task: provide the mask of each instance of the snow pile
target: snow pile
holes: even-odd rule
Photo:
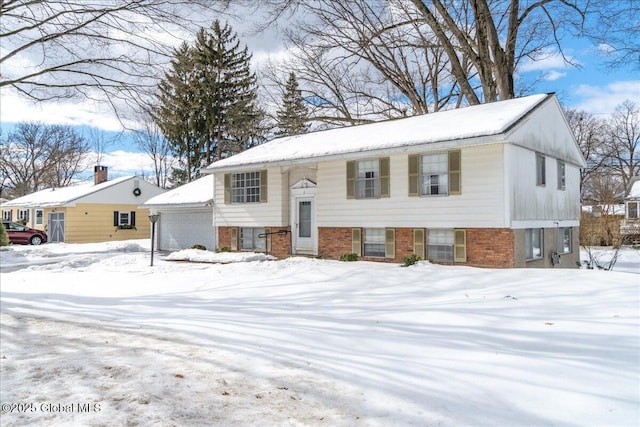
[[[187,249],[170,253],[165,259],[169,261],[186,261],[206,263],[220,263],[224,264],[229,263],[242,262],[263,261],[276,260],[276,257],[262,253],[248,252],[223,252],[217,253],[205,250],[191,249]]]
[[[639,275],[625,272],[578,269],[497,270],[435,265],[423,262],[405,269],[395,264],[292,258],[280,261],[221,264],[170,262],[160,257],[151,268],[148,252],[104,252],[89,254],[95,262],[81,265],[58,263],[1,273],[0,395],[3,426],[79,425],[380,426],[449,426],[636,425],[640,416],[640,310]]]

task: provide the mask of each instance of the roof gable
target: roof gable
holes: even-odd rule
[[[278,138],[228,158],[217,161],[203,171],[210,173],[254,166],[286,164],[302,160],[310,160],[378,150],[402,149],[408,147],[443,142],[486,137],[494,137],[502,134],[511,128],[522,118],[546,99],[555,96],[543,94],[446,111],[357,126],[346,127],[294,136]]]
[[[208,175],[154,197],[146,201],[142,206],[146,207],[155,206],[180,205],[198,205],[203,206],[213,201],[214,195],[214,179],[213,175]]]
[[[12,200],[3,205],[9,207],[47,207],[62,206],[79,201],[84,198],[124,183],[135,179],[134,175],[126,177],[122,177],[107,181],[96,185],[92,182],[85,183],[58,188],[50,188],[38,191]]]

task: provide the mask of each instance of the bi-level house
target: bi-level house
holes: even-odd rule
[[[215,174],[214,217],[219,246],[227,246],[234,250],[267,250],[275,255],[304,254],[336,259],[347,253],[357,253],[361,259],[397,262],[413,254],[435,262],[488,267],[575,267],[579,259],[579,169],[586,164],[554,94],[543,94],[414,117],[280,138],[211,164],[204,172]]]

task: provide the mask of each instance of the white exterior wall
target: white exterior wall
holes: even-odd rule
[[[202,208],[161,208],[157,210],[160,215],[156,228],[157,248],[160,250],[179,250],[189,248],[196,244],[204,245],[207,249],[211,250],[215,249],[217,245],[215,229],[212,219],[213,214],[211,208],[204,207]]]
[[[503,143],[483,146],[462,148],[462,195],[443,196],[408,197],[408,154],[399,154],[390,156],[391,181],[389,198],[371,199],[346,199],[346,161],[322,162],[318,164],[317,210],[317,227],[383,227],[387,226],[402,227],[441,227],[445,228],[458,227],[505,227],[507,215],[505,214],[503,150]]]
[[[284,179],[280,167],[267,168],[267,203],[240,203],[224,204],[224,173],[217,173],[215,181],[214,202],[214,222],[216,226],[221,227],[227,226],[246,227],[283,226],[288,226],[288,194],[287,183]]]
[[[504,195],[509,199],[511,222],[510,227],[517,229],[522,228],[566,226],[578,226],[580,215],[579,185],[580,171],[578,167],[565,161],[565,177],[566,181],[565,190],[558,189],[557,159],[546,154],[546,186],[536,186],[536,152],[517,146],[505,145],[508,185],[508,192]]]
[[[149,199],[165,192],[166,190],[149,183],[142,179],[135,177],[83,197],[69,204],[72,206],[76,203],[121,204],[126,204],[141,205]],[[140,188],[141,192],[140,196],[135,196],[133,192],[135,188]]]

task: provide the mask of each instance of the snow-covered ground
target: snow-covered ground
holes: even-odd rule
[[[408,268],[382,263],[329,261],[301,258],[273,261],[261,254],[217,254],[189,250],[172,254],[173,262],[158,253],[151,268],[147,241],[133,241],[92,245],[49,244],[38,247],[19,246],[0,251],[1,342],[0,357],[1,425],[186,426],[214,425],[313,426],[637,426],[640,419],[640,261],[638,250],[624,249],[614,271],[584,270],[499,270],[419,264]]]

